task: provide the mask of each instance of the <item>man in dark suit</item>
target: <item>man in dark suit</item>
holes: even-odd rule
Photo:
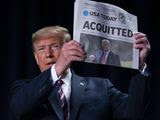
[[[113,84],[107,79],[98,78],[92,77],[82,77],[75,74],[74,71],[69,68],[73,60],[74,61],[83,61],[85,57],[85,53],[80,44],[73,40],[69,41],[70,39],[70,35],[67,29],[59,26],[52,26],[43,28],[34,33],[32,39],[33,43],[34,55],[41,72],[39,75],[32,79],[30,79],[15,81],[11,89],[12,92],[10,105],[13,112],[17,119],[24,120],[102,120],[130,118],[142,118],[145,108],[145,98],[148,80],[145,67],[145,59],[149,50],[150,50],[150,45],[145,34],[141,33],[136,33],[135,36],[136,41],[134,47],[140,49],[140,72],[133,76],[130,85],[128,94],[125,94],[115,88]]]
[[[96,63],[107,64],[111,65],[120,66],[121,64],[120,65],[120,60],[119,56],[110,50],[110,41],[106,39],[103,39],[101,45],[101,50],[98,50],[96,56],[96,61],[95,59]]]

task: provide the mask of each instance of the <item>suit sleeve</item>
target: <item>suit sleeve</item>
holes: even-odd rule
[[[120,59],[118,55],[116,55],[117,57],[117,65],[120,66],[121,66]]]
[[[19,118],[25,114],[33,110],[38,106],[44,102],[48,98],[48,94],[49,94],[53,87],[51,77],[51,71],[49,68],[48,70],[42,73],[38,76],[33,79],[28,81],[24,80],[15,81],[11,87],[11,96],[10,107],[16,117]]]
[[[148,103],[149,89],[149,77],[144,76],[140,74],[136,74],[138,75],[133,76],[130,82],[128,94],[125,94],[116,89],[110,81],[108,82],[108,86],[110,98],[111,104],[112,105],[113,117],[117,119],[117,118],[120,119],[124,118],[129,119],[142,119],[144,116],[145,111]]]

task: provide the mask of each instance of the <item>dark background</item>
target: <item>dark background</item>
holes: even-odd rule
[[[0,5],[1,17],[0,16],[1,30],[0,34],[1,36],[0,42],[1,53],[0,51],[1,59],[1,81],[0,86],[1,96],[0,103],[1,108],[0,109],[0,119],[6,120],[13,117],[12,116],[8,109],[9,93],[10,83],[18,79],[28,78],[32,78],[37,75],[39,71],[34,59],[31,46],[31,37],[32,33],[41,28],[46,26],[55,25],[60,25],[65,27],[69,29],[72,35],[73,31],[73,12],[74,0],[2,0]],[[159,120],[160,118],[159,113],[160,115],[160,95],[159,91],[160,91],[159,85],[160,85],[159,77],[160,59],[158,43],[159,43],[159,35],[158,16],[160,17],[158,10],[158,1],[152,0],[100,0],[103,2],[110,3],[121,7],[138,17],[138,27],[140,32],[146,33],[151,44],[151,51],[147,59],[147,65],[150,70],[152,75],[151,82],[151,92],[152,90],[151,99],[151,103],[146,112],[145,119]],[[108,66],[94,65],[84,63],[80,63],[74,62],[72,67],[75,71],[81,75],[86,76],[92,76],[107,77],[111,79],[119,89],[126,93],[129,80],[131,75],[138,71],[133,70],[115,67]]]

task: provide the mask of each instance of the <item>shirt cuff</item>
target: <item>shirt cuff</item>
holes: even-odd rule
[[[51,76],[53,83],[53,84],[58,80],[62,77],[61,76],[57,76],[57,74],[55,69],[55,65],[56,64],[52,65],[51,70]]]
[[[145,76],[149,76],[149,73],[147,71],[147,65],[146,62],[142,70],[140,70],[141,74]]]

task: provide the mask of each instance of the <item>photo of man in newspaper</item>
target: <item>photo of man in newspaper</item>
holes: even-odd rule
[[[110,49],[111,45],[109,40],[105,39],[103,39],[101,43],[101,49],[97,51],[95,59],[95,62],[98,63],[103,64],[107,64],[112,65],[121,66],[120,61],[120,60],[119,56]]]
[[[84,48],[84,49],[86,52],[87,53],[85,61],[86,62],[98,64],[112,65],[113,66],[124,67],[131,68],[132,67],[133,59],[133,43],[125,42],[126,41],[121,41],[110,39],[104,38],[99,36],[87,34],[82,33],[80,38],[80,42]]]

